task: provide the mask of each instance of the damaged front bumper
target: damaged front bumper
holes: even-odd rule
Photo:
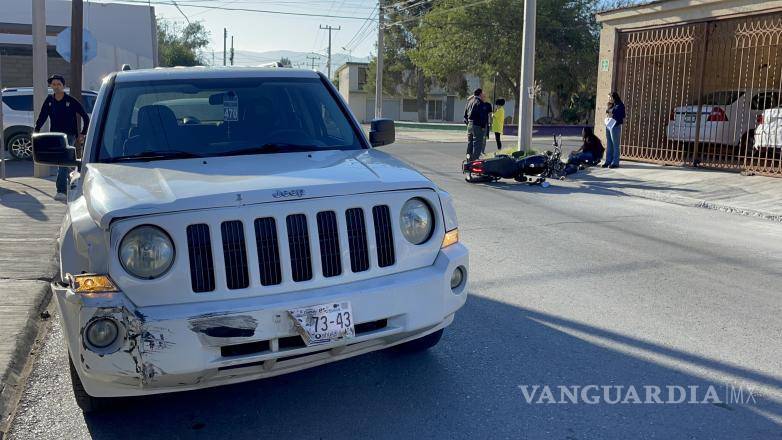
[[[466,302],[466,278],[460,288],[450,289],[451,274],[458,267],[468,268],[468,253],[464,246],[457,244],[441,250],[433,266],[358,282],[305,291],[230,300],[136,308],[123,292],[81,295],[60,284],[51,285],[57,301],[71,359],[87,392],[94,397],[113,397],[143,395],[197,389],[280,375],[396,345],[436,331],[450,324],[456,311]],[[293,308],[340,301],[351,302],[356,325],[356,337],[324,345],[305,347],[286,311]],[[85,342],[84,333],[89,324],[100,318],[112,319],[119,324],[119,341],[100,350]]]

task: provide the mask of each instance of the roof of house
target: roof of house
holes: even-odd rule
[[[369,64],[368,62],[361,62],[349,61],[347,62],[346,62],[338,68],[335,72],[335,74],[337,74],[346,68],[351,65],[366,66],[370,65]]]

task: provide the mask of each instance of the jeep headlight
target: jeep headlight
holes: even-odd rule
[[[174,246],[167,233],[158,227],[150,225],[142,225],[133,229],[124,236],[119,246],[119,256],[122,267],[131,275],[144,279],[154,279],[164,274],[172,265],[175,253]]]
[[[431,237],[434,227],[434,219],[432,211],[428,204],[423,200],[419,198],[412,198],[403,205],[400,215],[400,227],[403,235],[409,242],[416,245],[424,243]]]

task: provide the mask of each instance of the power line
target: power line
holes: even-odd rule
[[[369,15],[365,21],[359,29],[353,36],[344,46],[347,47],[355,48],[356,45],[353,45],[354,41],[356,41],[359,36],[366,30],[367,26],[371,24],[371,19],[374,15],[379,5],[375,5],[375,7]]]
[[[212,10],[248,12],[282,15],[309,17],[326,18],[332,18],[356,20],[365,20],[365,17],[353,16],[331,15],[325,14],[305,13],[271,10],[244,8],[239,8],[220,6],[213,6],[190,4],[183,4],[182,7],[207,9]],[[174,2],[169,0],[170,1],[158,1],[152,3],[154,4],[175,6]],[[144,0],[121,0],[126,3],[135,3],[148,4],[148,1]]]
[[[374,26],[370,26],[362,37],[354,43],[352,49],[354,49],[363,43],[369,36],[373,35],[374,31],[377,30],[377,25],[372,25]]]

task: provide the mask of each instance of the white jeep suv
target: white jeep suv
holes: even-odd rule
[[[108,398],[190,390],[275,376],[393,346],[407,350],[422,350],[435,345],[466,299],[468,251],[459,241],[455,212],[450,196],[408,165],[374,148],[394,141],[393,120],[374,120],[369,140],[327,77],[311,71],[269,68],[185,68],[121,72],[108,76],[100,90],[81,162],[62,134],[36,134],[33,139],[34,160],[45,164],[77,167],[69,184],[67,211],[59,238],[62,279],[52,284],[65,332],[75,395],[81,408],[88,412],[106,404]]]

